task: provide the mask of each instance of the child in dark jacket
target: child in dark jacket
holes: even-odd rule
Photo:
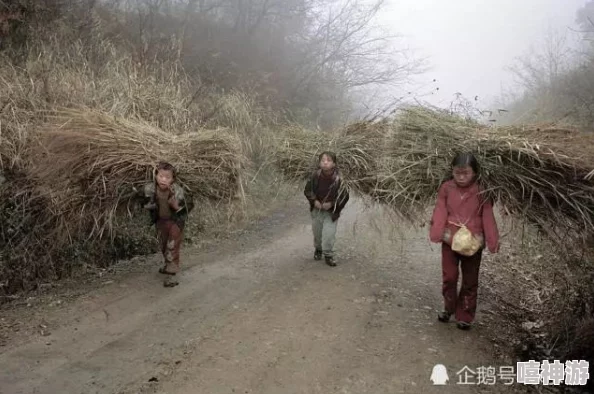
[[[155,182],[146,184],[144,188],[145,209],[149,210],[152,221],[156,227],[164,260],[164,266],[158,271],[167,276],[163,286],[167,287],[173,287],[179,284],[175,274],[180,273],[180,249],[183,237],[183,232],[187,216],[192,207],[191,199],[187,198],[182,187],[175,182],[175,169],[170,163],[160,162],[157,167],[155,175]]]
[[[313,173],[310,179],[305,186],[304,193],[310,204],[310,210],[312,218],[312,226],[314,237],[314,260],[320,260],[324,257],[327,264],[332,267],[336,266],[334,246],[338,220],[342,211],[349,199],[349,192],[343,186],[341,177],[339,171],[336,167],[337,162],[336,155],[332,152],[323,152],[319,157],[319,169]]]
[[[499,234],[493,211],[493,203],[483,198],[477,179],[479,172],[479,165],[475,157],[467,152],[456,156],[452,163],[452,178],[441,185],[432,217],[430,231],[430,241],[436,243],[442,243],[442,265],[443,279],[442,292],[445,306],[444,311],[438,315],[438,319],[443,322],[448,322],[454,313],[460,329],[469,329],[474,319],[476,312],[479,270],[485,244],[491,253],[497,253],[499,248]],[[454,236],[463,224],[483,246],[472,256],[460,255],[452,250],[452,241]],[[459,294],[457,294],[457,286],[459,273],[458,264],[462,272],[462,286]]]

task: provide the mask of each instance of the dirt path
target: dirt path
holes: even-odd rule
[[[437,249],[431,250],[424,231],[397,234],[386,214],[375,208],[364,212],[362,205],[353,201],[347,208],[338,228],[339,267],[333,268],[312,260],[311,232],[308,218],[304,207],[274,215],[250,231],[203,252],[185,251],[186,266],[180,287],[163,289],[154,258],[149,273],[133,273],[95,291],[60,310],[48,310],[45,319],[52,334],[36,335],[22,342],[16,339],[0,350],[0,394],[32,393],[168,393],[172,394],[217,393],[382,393],[507,392],[520,386],[457,385],[456,372],[466,365],[472,368],[507,365],[494,358],[485,327],[479,324],[470,333],[457,330],[454,324],[445,325],[436,321],[436,312],[440,306],[440,272]],[[433,366],[441,362],[449,369],[449,386],[433,386],[429,380]]]

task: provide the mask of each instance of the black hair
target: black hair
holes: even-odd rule
[[[471,153],[467,152],[463,152],[457,154],[453,159],[451,164],[452,168],[457,167],[470,166],[474,172],[478,177],[480,168],[478,161],[475,156]]]
[[[335,153],[330,151],[325,151],[321,153],[318,158],[318,162],[320,162],[321,161],[323,156],[325,155],[329,157],[336,165],[337,163],[337,158]]]
[[[156,168],[155,175],[161,170],[170,171],[172,172],[174,179],[176,176],[176,172],[175,168],[172,164],[163,161],[158,163]]]

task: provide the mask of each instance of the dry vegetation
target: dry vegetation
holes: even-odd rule
[[[71,274],[74,269],[87,263],[106,265],[116,259],[155,250],[146,217],[132,201],[133,188],[150,179],[156,161],[167,158],[180,166],[181,179],[197,199],[197,219],[187,228],[202,231],[227,227],[230,222],[247,219],[263,205],[270,206],[270,196],[263,196],[262,189],[284,190],[272,164],[269,140],[279,125],[289,122],[322,126],[340,122],[351,109],[353,89],[366,86],[395,83],[418,65],[390,44],[392,37],[378,36],[374,20],[382,4],[363,5],[360,1],[293,0],[205,1],[54,0],[43,2],[21,0],[0,3],[0,170],[0,296],[36,288],[40,283]],[[256,200],[266,198],[266,205]]]
[[[250,194],[252,190],[260,190],[262,181],[274,185],[275,177],[270,167],[252,160],[263,153],[265,130],[262,118],[271,126],[274,118],[247,94],[239,92],[217,93],[215,88],[205,86],[185,72],[178,61],[157,58],[145,63],[138,62],[133,51],[107,38],[103,32],[90,29],[91,37],[76,37],[77,32],[65,27],[66,18],[35,27],[35,9],[31,8],[29,29],[16,29],[12,38],[21,37],[27,45],[15,45],[0,51],[0,294],[4,300],[17,291],[35,289],[39,284],[72,274],[87,263],[105,266],[116,260],[157,250],[147,216],[134,201],[136,187],[151,179],[153,166],[160,160],[170,160],[178,166],[181,181],[195,198],[197,207],[188,228],[188,237],[201,233],[222,231],[233,223],[261,213],[253,208],[260,205],[261,193]]]
[[[482,167],[481,182],[487,195],[496,201],[498,212],[505,214],[500,221],[505,244],[501,254],[490,258],[492,264],[485,264],[488,279],[482,292],[492,316],[493,334],[507,349],[513,349],[518,357],[535,359],[575,357],[592,361],[592,324],[594,313],[591,297],[593,290],[591,238],[594,233],[594,181],[591,176],[594,165],[590,152],[594,136],[589,133],[547,125],[518,126],[494,129],[436,110],[415,107],[401,110],[395,117],[377,122],[361,122],[325,136],[296,128],[291,130],[292,136],[278,139],[278,162],[285,164],[284,173],[292,179],[303,179],[313,169],[316,155],[327,148],[338,151],[341,168],[352,190],[388,207],[415,224],[423,224],[427,217],[427,209],[434,203],[439,185],[449,174],[449,164],[455,152],[470,151],[477,156]]]
[[[318,152],[328,149],[336,151],[349,188],[415,221],[433,204],[439,184],[447,177],[449,160],[456,150],[475,151],[483,168],[482,182],[488,194],[520,224],[509,234],[508,252],[498,257],[484,292],[490,295],[498,323],[510,329],[499,333],[518,337],[519,349],[536,359],[546,356],[585,358],[592,362],[592,286],[590,254],[582,247],[594,230],[592,135],[550,125],[488,129],[477,123],[427,108],[408,108],[384,120],[354,123],[329,133],[311,132],[309,125],[335,126],[343,120],[338,114],[350,111],[351,87],[377,83],[392,83],[413,65],[397,63],[378,48],[364,46],[371,33],[368,24],[377,9],[365,10],[352,1],[338,10],[333,23],[319,16],[325,2],[252,1],[246,10],[221,2],[187,2],[182,8],[147,2],[134,9],[126,2],[113,2],[114,9],[65,1],[39,8],[24,0],[7,14],[12,15],[0,51],[0,296],[34,288],[40,283],[67,275],[85,263],[108,264],[115,259],[156,251],[145,213],[134,204],[134,188],[149,180],[155,162],[166,158],[179,165],[182,181],[199,201],[189,229],[194,235],[216,225],[220,232],[233,220],[249,219],[273,189],[280,192],[285,184],[275,175],[278,167],[289,180],[303,180],[313,169]],[[386,57],[380,64],[373,52]],[[71,24],[79,16],[84,23]],[[175,38],[163,41],[163,33]]]
[[[513,91],[506,93],[500,99],[498,108],[505,108],[507,111],[499,115],[493,115],[493,119],[500,124],[511,124],[519,122],[553,122],[591,128],[594,120],[594,103],[592,99],[594,92],[594,22],[594,2],[589,0],[576,12],[575,25],[571,28],[549,29],[533,47],[511,64],[510,70],[517,83]]]
[[[497,262],[499,280],[492,284],[488,294],[496,298],[499,313],[513,316],[511,320],[520,322],[505,334],[515,335],[520,332],[518,339],[523,342],[519,347],[525,358],[541,359],[545,358],[584,359],[594,364],[594,320],[592,264],[592,236],[587,221],[582,229],[575,227],[584,242],[575,242],[562,231],[557,231],[556,242],[539,239],[531,230],[520,227],[510,235],[510,249],[514,251],[510,257],[502,256]],[[551,130],[535,129],[528,133],[522,129],[524,137],[540,143],[539,148],[550,147],[558,156],[560,162],[575,163],[579,171],[569,167],[551,174],[550,183],[563,189],[568,182],[575,189],[571,196],[577,196],[583,203],[574,203],[575,216],[586,217],[590,212],[583,204],[592,197],[592,192],[582,188],[585,181],[591,184],[594,167],[592,161],[594,106],[594,48],[592,39],[594,32],[594,2],[589,0],[576,13],[576,29],[550,30],[544,36],[538,46],[517,60],[511,69],[518,83],[516,92],[502,98],[498,107],[507,110],[490,118],[495,124],[508,125],[530,122],[547,122],[566,126],[564,130]],[[590,379],[589,391],[594,390],[594,380]],[[576,126],[587,132],[579,133],[573,130]],[[560,240],[563,248],[558,247]]]
[[[562,245],[573,237],[594,232],[594,185],[591,178],[594,165],[587,151],[594,139],[590,134],[544,126],[528,126],[491,129],[437,110],[413,107],[401,110],[395,117],[377,122],[359,122],[330,134],[319,134],[297,129],[292,130],[293,136],[279,139],[279,165],[284,162],[284,172],[292,178],[301,179],[312,171],[316,155],[326,149],[337,150],[341,159],[341,167],[352,189],[390,207],[409,219],[418,217],[434,202],[438,188],[449,174],[449,163],[456,152],[469,151],[475,153],[481,164],[482,176],[480,180],[487,196],[500,204],[506,212],[537,226]]]
[[[593,282],[591,250],[584,254],[580,247],[569,256],[558,249],[556,245],[541,237],[532,229],[515,220],[499,220],[508,233],[504,241],[502,251],[499,255],[491,256],[484,268],[480,297],[483,301],[483,318],[491,329],[490,331],[504,353],[516,357],[520,360],[588,360],[591,366],[594,361],[593,347],[594,311],[592,304]],[[588,389],[593,389],[591,380]]]

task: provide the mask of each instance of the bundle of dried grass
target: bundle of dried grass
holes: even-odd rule
[[[280,133],[280,137],[276,142],[274,161],[288,179],[295,181],[302,181],[307,179],[318,166],[318,156],[325,151],[331,151],[337,154],[338,165],[345,179],[345,186],[357,189],[356,183],[362,182],[373,179],[377,173],[379,164],[385,156],[383,148],[387,135],[385,128],[386,124],[355,123],[343,129],[327,133],[314,132],[298,127],[287,128]]]
[[[228,130],[204,131],[179,135],[173,135],[141,121],[114,118],[99,112],[84,110],[70,110],[48,114],[44,127],[35,135],[38,142],[32,149],[31,157],[36,158],[29,170],[31,177],[37,185],[35,194],[51,200],[50,213],[55,222],[50,228],[54,233],[49,236],[75,238],[80,235],[99,238],[112,232],[114,221],[120,210],[126,206],[145,182],[151,181],[154,167],[161,160],[169,161],[176,166],[180,183],[197,198],[216,199],[231,199],[238,191],[241,160],[237,140]]]
[[[536,224],[558,240],[563,238],[555,230],[576,235],[583,232],[594,231],[594,186],[589,177],[594,166],[594,161],[587,157],[586,152],[592,145],[592,135],[553,128],[523,127],[500,129],[492,129],[436,111],[419,108],[413,108],[404,111],[394,122],[391,150],[392,161],[381,175],[386,193],[378,196],[374,189],[368,192],[411,217],[434,202],[439,185],[450,173],[449,163],[456,152],[466,151],[475,153],[482,169],[481,183],[487,196],[497,202],[508,212]]]
[[[550,236],[558,241],[566,235],[594,232],[594,161],[591,149],[594,135],[573,130],[561,130],[550,127],[513,127],[502,129],[491,129],[472,121],[462,119],[437,110],[416,107],[403,109],[395,118],[378,122],[358,123],[330,136],[301,131],[299,136],[281,144],[279,165],[294,178],[301,178],[310,171],[315,154],[325,147],[331,147],[339,153],[340,165],[350,187],[380,203],[385,204],[404,217],[415,222],[426,219],[427,208],[434,204],[438,187],[450,176],[450,163],[455,153],[467,151],[475,154],[482,168],[481,182],[487,196],[499,203],[508,213],[521,217],[547,231]]]

